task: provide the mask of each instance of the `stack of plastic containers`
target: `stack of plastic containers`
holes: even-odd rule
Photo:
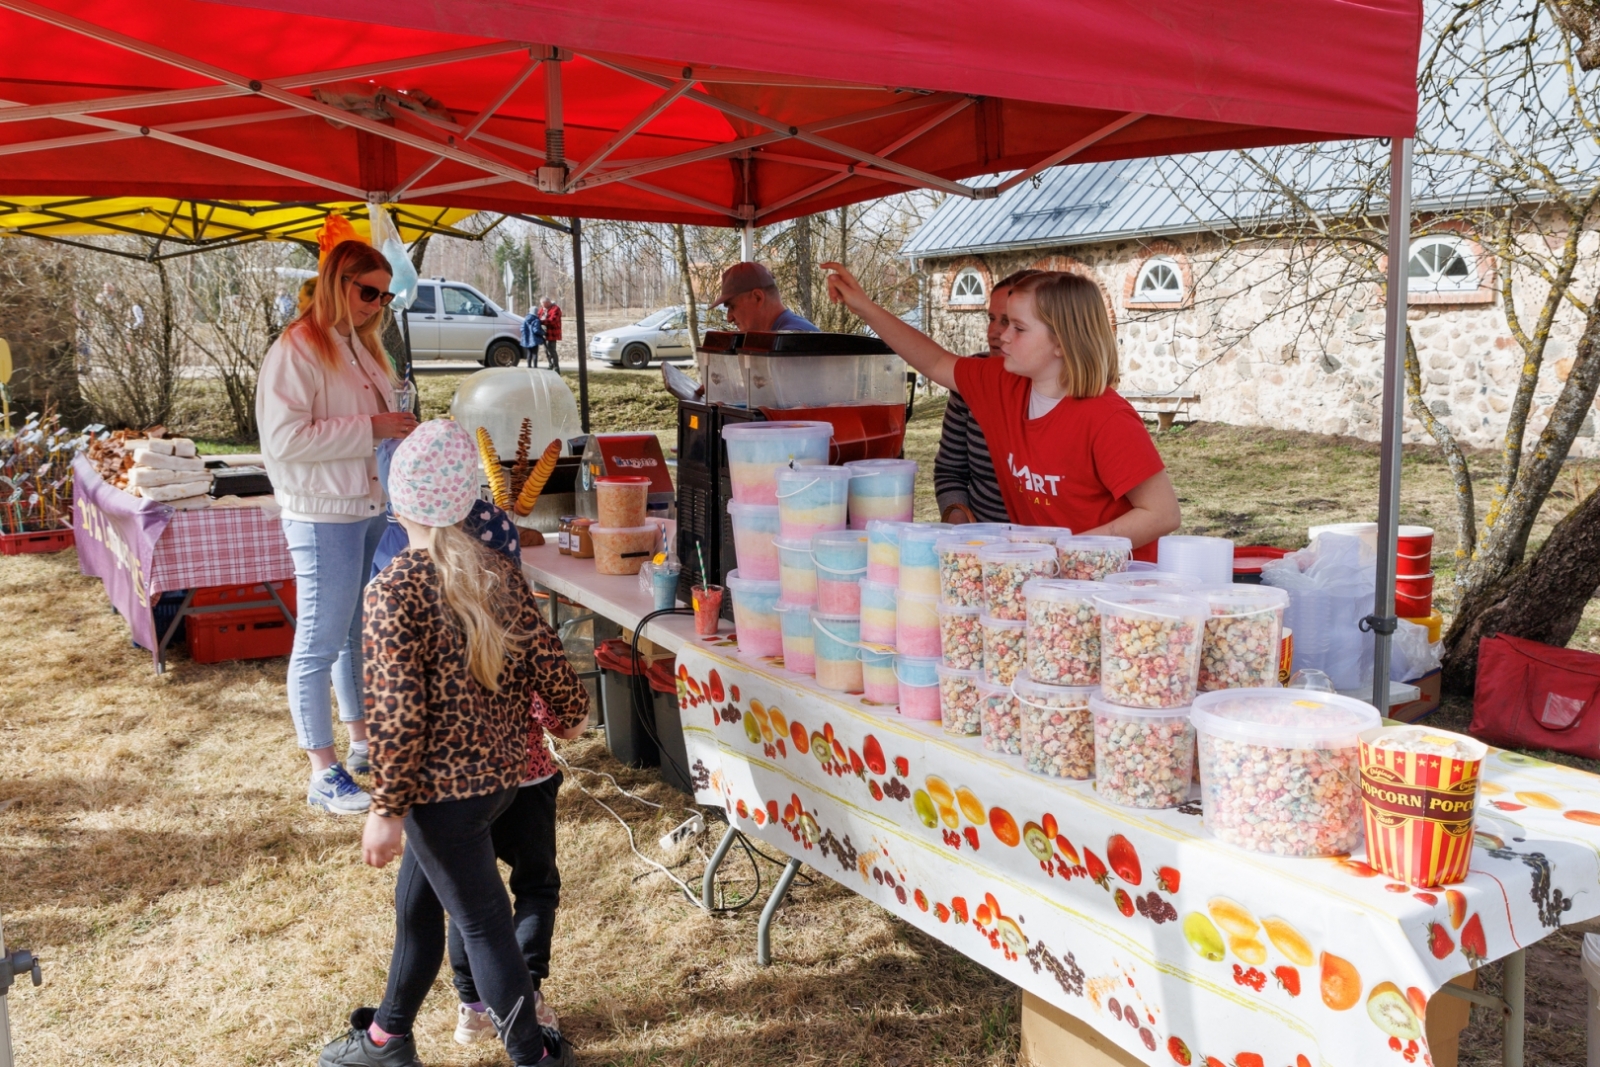
[[[913,514],[913,494],[917,468],[916,462],[911,460],[871,459],[854,461],[844,465],[850,472],[849,492],[849,522],[852,529],[865,529],[869,521],[890,521],[911,522]]]
[[[1189,576],[1206,585],[1231,584],[1233,571],[1234,543],[1225,538],[1185,535],[1167,535],[1158,540],[1158,567],[1160,571]]]
[[[1084,535],[1070,535],[1056,540],[1059,577],[1066,579],[1100,581],[1112,574],[1125,571],[1132,552],[1131,539],[1114,536]]]
[[[1132,807],[1153,808],[1172,807],[1185,802],[1193,773],[1194,737],[1188,710],[1196,694],[1204,624],[1208,611],[1205,601],[1193,596],[1142,588],[1110,588],[1095,597],[1101,616],[1101,679],[1099,692],[1089,700],[1095,733],[1096,789],[1110,801]]]
[[[811,550],[816,572],[817,602],[820,611],[833,615],[860,615],[860,582],[867,570],[867,537],[864,532],[840,529],[813,534],[811,541]]]
[[[733,608],[737,643],[740,653],[753,656],[779,656],[783,654],[782,630],[778,610],[781,589],[778,580],[763,580],[744,577],[738,569],[727,574],[726,584],[733,597]]]
[[[828,422],[768,421],[725,425],[722,430],[728,461],[733,500],[743,503],[778,505],[776,478],[777,471],[795,466],[823,465],[827,463],[833,428]]]
[[[596,482],[597,522],[589,529],[595,550],[597,573],[614,575],[636,574],[642,565],[658,549],[659,529],[646,521],[650,479],[642,476],[599,477]]]
[[[806,539],[819,532],[841,530],[846,528],[848,493],[851,478],[849,470],[843,467],[812,465],[790,469],[780,469],[774,476],[777,501],[780,513],[780,534],[787,539]]]
[[[750,504],[735,500],[727,505],[731,523],[739,572],[748,578],[763,580],[775,580],[779,578],[779,553],[775,541],[779,535],[780,508],[774,505]]]
[[[1227,689],[1277,687],[1279,683],[1283,615],[1289,604],[1289,594],[1281,589],[1264,585],[1230,584],[1197,591],[1195,595],[1206,602],[1208,613],[1205,621],[1197,688],[1201,693]]]

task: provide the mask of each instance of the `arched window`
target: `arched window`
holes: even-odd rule
[[[982,276],[975,268],[967,267],[959,270],[952,283],[949,304],[963,306],[982,305],[986,302],[987,296]]]
[[[1143,264],[1135,281],[1131,303],[1178,303],[1184,300],[1183,282],[1179,266],[1175,261],[1167,257],[1151,257]]]
[[[1429,293],[1473,292],[1479,288],[1480,282],[1475,255],[1465,240],[1459,237],[1446,235],[1421,238],[1414,242],[1411,249],[1408,272],[1408,286],[1411,291]]]

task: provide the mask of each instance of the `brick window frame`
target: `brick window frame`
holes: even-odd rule
[[[988,301],[993,289],[993,277],[987,265],[981,260],[974,257],[967,257],[950,264],[947,269],[948,273],[944,279],[942,295],[945,309],[955,312],[988,312]],[[982,281],[984,289],[984,300],[977,303],[958,303],[952,301],[952,293],[956,279],[961,273],[969,268],[975,271]]]
[[[1194,289],[1192,269],[1188,255],[1175,243],[1167,240],[1155,240],[1143,247],[1124,282],[1122,303],[1126,309],[1139,311],[1175,310],[1193,307]],[[1141,301],[1135,299],[1135,286],[1148,261],[1157,257],[1169,260],[1177,267],[1183,292],[1182,298],[1177,301]]]
[[[1407,286],[1407,305],[1422,307],[1490,306],[1494,303],[1498,294],[1496,260],[1475,238],[1470,228],[1461,220],[1442,220],[1428,225],[1425,231],[1412,237],[1410,248],[1426,238],[1437,237],[1453,237],[1458,239],[1463,257],[1470,259],[1477,272],[1478,285],[1475,289],[1454,291],[1419,291]]]

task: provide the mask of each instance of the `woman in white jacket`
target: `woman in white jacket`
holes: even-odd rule
[[[375,448],[383,438],[403,438],[417,426],[413,414],[395,410],[393,372],[380,341],[382,310],[389,302],[390,266],[380,253],[361,241],[345,241],[323,258],[312,303],[283,333],[267,353],[258,378],[256,410],[266,468],[272,480],[296,574],[297,628],[288,670],[288,699],[299,742],[312,763],[307,802],[335,814],[361,814],[369,808],[370,798],[347,773],[369,770],[362,690],[362,594],[378,541],[386,526],[384,493],[378,478]],[[337,760],[334,745],[330,684],[351,737],[348,769]]]

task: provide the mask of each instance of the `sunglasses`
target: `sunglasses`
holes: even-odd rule
[[[394,298],[394,294],[369,285],[357,284],[357,293],[360,299],[366,303],[376,302],[383,306],[388,306]],[[352,279],[347,277],[344,281],[349,283]]]

